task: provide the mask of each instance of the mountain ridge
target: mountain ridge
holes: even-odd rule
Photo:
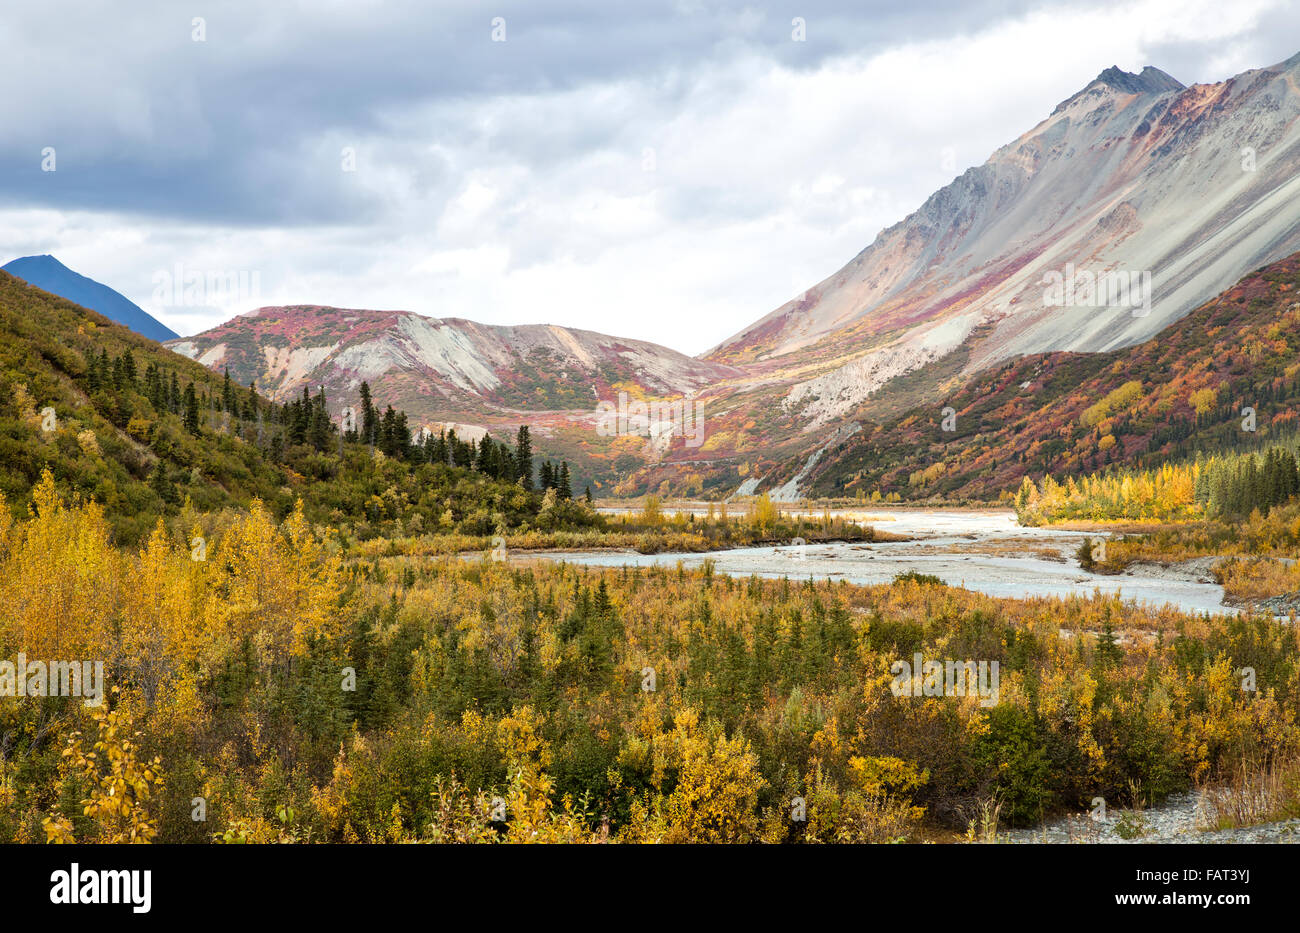
[[[1054,352],[1104,353],[1145,342],[1239,280],[1244,273],[1300,251],[1300,59],[1300,54],[1279,65],[1251,70],[1214,84],[1184,85],[1152,65],[1133,75],[1112,65],[1024,133],[929,196],[916,211],[886,229],[836,272],[695,359],[655,345],[540,324],[497,330],[462,319],[423,318],[408,312],[363,312],[298,305],[235,320],[171,346],[275,394],[305,384],[323,384],[343,403],[362,378],[381,381],[417,419],[483,425],[526,416],[538,426],[539,445],[554,444],[623,494],[655,489],[735,489],[765,475],[791,495],[783,464],[799,466],[834,438],[890,417],[882,389],[903,380],[911,393],[943,398],[1011,359]],[[700,446],[594,439],[592,407],[624,390],[634,397],[689,399],[708,409],[706,441]],[[268,314],[303,316],[303,307],[327,316],[326,333],[305,317],[288,331]],[[349,336],[341,318],[349,314],[382,315]],[[1067,301],[1052,299],[1049,277],[1070,278]],[[1102,282],[1084,301],[1076,281]],[[837,462],[829,454],[819,460],[818,477]]]
[[[737,455],[777,450],[797,464],[850,423],[870,425],[884,416],[877,396],[887,385],[916,373],[933,399],[957,390],[987,369],[1028,354],[1067,351],[1100,353],[1143,342],[1237,282],[1242,274],[1300,251],[1300,55],[1278,65],[1251,70],[1215,84],[1183,86],[1155,68],[1136,76],[1110,68],[1054,109],[1051,115],[927,198],[921,207],[881,233],[845,266],[704,354],[704,358],[743,368],[762,390],[763,403],[787,417],[772,420],[784,433],[769,433]],[[1049,301],[1048,275],[1112,279],[1120,274],[1136,276],[1149,300],[1145,305]],[[754,405],[734,419],[762,417]],[[739,399],[738,385],[718,391]],[[749,467],[772,469],[765,456]]]
[[[615,480],[614,460],[625,456],[639,462],[663,454],[649,438],[606,437],[598,434],[596,410],[601,403],[618,404],[620,398],[683,398],[743,373],[731,367],[699,360],[653,343],[549,324],[488,325],[461,318],[435,318],[403,310],[343,309],[313,304],[258,308],[193,337],[167,341],[167,347],[219,371],[226,370],[243,386],[251,382],[275,401],[287,401],[306,388],[324,387],[334,409],[355,403],[362,382],[409,414],[414,428],[454,428],[461,437],[515,428],[524,418],[531,424],[539,454],[571,461],[576,482],[593,483],[598,491]]]
[[[410,352],[412,362],[422,363],[450,389],[491,391],[502,385],[503,367],[512,353],[526,355],[548,351],[567,354],[567,361],[594,371],[603,368],[606,388],[618,381],[609,369],[618,357],[635,357],[643,389],[670,393],[699,388],[720,377],[740,375],[734,368],[699,360],[648,341],[616,337],[594,331],[548,324],[501,325],[485,324],[461,317],[437,318],[408,311],[341,308],[321,305],[286,305],[257,308],[198,335],[166,342],[176,351],[214,367],[230,366],[243,382],[250,376],[274,398],[288,398],[303,386],[320,384],[320,368],[331,361],[352,378],[346,387],[355,389],[362,379],[380,379],[387,371],[381,364],[401,352]],[[290,328],[295,339],[311,339],[317,353],[300,355],[289,361],[267,359],[259,372],[248,352],[256,348],[233,342],[255,331],[262,339],[257,346],[264,354]],[[354,344],[361,339],[374,344],[387,326],[399,329],[399,337],[369,349],[383,357],[369,358]],[[496,338],[497,346],[483,347],[484,337]],[[472,354],[466,358],[453,358],[452,350]],[[326,381],[347,382],[330,373]]]

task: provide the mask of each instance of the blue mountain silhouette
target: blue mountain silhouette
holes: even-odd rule
[[[50,254],[18,258],[0,268],[34,286],[97,312],[129,328],[137,333],[157,341],[171,340],[179,336],[127,298],[109,287],[72,271]]]

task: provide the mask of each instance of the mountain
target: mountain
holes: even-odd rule
[[[695,451],[674,450],[623,481],[621,491],[731,487],[742,494],[764,490],[783,500],[837,487],[861,475],[863,464],[847,453],[870,441],[883,461],[907,460],[915,437],[881,435],[878,429],[908,415],[927,423],[980,374],[1026,355],[1068,351],[1101,353],[1147,341],[1250,271],[1300,250],[1300,58],[1299,54],[1283,64],[1244,73],[1219,84],[1188,87],[1152,66],[1135,75],[1112,67],[1055,108],[1043,122],[930,196],[918,210],[882,233],[842,269],[726,340],[701,358],[743,370],[743,377],[716,384],[699,394],[708,416],[707,462]],[[920,494],[906,483],[900,494]]]
[[[0,521],[26,515],[43,472],[48,469],[64,499],[95,499],[119,543],[136,543],[149,536],[160,518],[189,540],[196,512],[215,512],[261,500],[272,514],[283,519],[301,501],[306,519],[359,539],[437,528],[482,537],[527,522],[531,528],[583,526],[595,519],[581,504],[567,502],[539,517],[543,496],[523,489],[499,458],[470,470],[436,462],[396,443],[377,456],[363,442],[340,438],[317,403],[281,405],[228,384],[222,376],[96,313],[0,271],[0,463]],[[401,438],[400,427],[383,440]]]
[[[404,311],[376,311],[312,306],[262,307],[194,337],[170,341],[171,348],[217,369],[227,368],[243,383],[253,380],[273,398],[286,399],[299,393],[302,387],[322,385],[353,393],[364,379],[375,388],[399,383],[409,386],[412,404],[405,409],[414,416],[420,406],[425,417],[470,411],[488,413],[502,409],[586,411],[621,385],[654,394],[688,392],[739,373],[735,368],[697,360],[656,344],[550,325],[494,326],[455,318],[435,319]]]
[[[1251,274],[1147,341],[1114,351],[1030,354],[984,370],[937,405],[901,408],[895,415],[866,426],[827,451],[802,477],[801,489],[809,495],[929,497],[992,499],[1015,487],[1023,476],[1077,475],[1119,466],[1149,468],[1210,452],[1254,450],[1300,438],[1300,252]],[[882,390],[883,401],[911,394],[906,384]],[[788,464],[772,480],[778,482],[795,468]],[[949,431],[944,431],[944,408],[950,411]]]
[[[1042,122],[928,198],[917,211],[885,230],[844,268],[694,360],[653,345],[553,327],[490,328],[464,321],[426,319],[404,313],[310,308],[267,309],[171,346],[282,398],[306,384],[323,383],[343,405],[363,377],[383,387],[376,395],[425,420],[467,423],[483,429],[525,418],[538,427],[540,449],[573,457],[604,492],[724,495],[769,490],[783,499],[863,481],[863,444],[883,463],[901,463],[917,455],[912,434],[881,435],[881,426],[923,422],[1017,360],[1069,353],[1093,359],[1150,341],[1251,271],[1300,251],[1300,61],[1297,57],[1214,84],[1186,86],[1153,66],[1134,74],[1111,67],[1057,107]],[[655,444],[644,438],[601,439],[593,429],[593,403],[625,388],[632,395],[691,401],[704,414],[703,444]],[[1012,480],[1005,459],[988,475]],[[899,494],[922,494],[908,482]]]
[[[293,306],[260,308],[196,336],[168,342],[172,349],[216,369],[281,401],[300,395],[304,387],[322,387],[339,408],[356,402],[361,381],[367,381],[377,402],[405,410],[417,426],[454,426],[462,437],[513,429],[524,420],[533,425],[535,443],[543,454],[574,459],[581,464],[580,480],[610,479],[618,445],[593,431],[594,411],[601,400],[616,402],[621,391],[635,398],[685,395],[742,374],[733,367],[695,359],[651,343],[550,325],[492,326],[455,318],[435,319],[408,312]]]
[[[842,413],[890,377],[969,344],[971,369],[1022,353],[1052,350],[1105,350],[1142,341],[1235,281],[1243,272],[1300,250],[1300,102],[1300,55],[1278,66],[1244,73],[1220,84],[1186,87],[1151,66],[1136,75],[1109,68],[1034,128],[930,197],[918,211],[884,231],[843,269],[722,343],[706,357],[721,362],[790,366],[799,359],[855,356],[818,383],[801,383],[790,399],[828,417]],[[1071,267],[1082,275],[1117,270],[1152,273],[1150,312],[1134,316],[1130,307],[1104,308],[1093,314],[1045,301],[1044,275]]]
[[[67,299],[80,306],[94,310],[113,321],[123,324],[137,333],[156,341],[175,339],[178,335],[121,294],[106,286],[69,269],[50,254],[17,258],[0,268],[14,276],[45,291]]]
[[[1245,72],[1220,84],[1185,86],[1154,67],[1134,75],[1112,67],[1055,108],[1044,121],[932,195],[916,212],[886,230],[838,272],[720,344],[703,358],[744,369],[755,392],[748,401],[732,393],[749,421],[761,416],[752,403],[765,405],[768,430],[749,449],[762,487],[798,495],[798,484],[787,486],[793,474],[812,465],[821,476],[836,470],[835,450],[846,435],[893,419],[907,403],[933,405],[989,368],[1021,356],[1061,351],[1104,352],[1146,341],[1250,271],[1300,250],[1300,61],[1300,54],[1276,66]],[[1106,280],[1135,287],[1102,300]],[[1099,285],[1090,297],[1084,287],[1091,280]],[[1053,287],[1069,278],[1069,292]]]

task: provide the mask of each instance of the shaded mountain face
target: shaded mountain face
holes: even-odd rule
[[[0,268],[14,276],[49,293],[62,297],[78,305],[93,310],[141,335],[160,342],[176,338],[178,335],[121,294],[109,287],[73,271],[49,254],[16,259]]]

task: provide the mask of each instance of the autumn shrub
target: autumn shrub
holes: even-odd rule
[[[996,799],[1003,819],[1014,825],[1031,824],[1057,809],[1062,802],[1058,796],[1060,789],[1052,778],[1052,766],[1042,726],[1025,708],[1008,703],[990,709],[984,724],[984,729],[971,745],[972,758],[976,773],[983,776],[975,795],[986,794]]]
[[[806,825],[799,840],[808,843],[875,844],[905,842],[916,830],[926,808],[912,804],[911,793],[928,780],[928,774],[895,757],[855,757],[850,759],[844,787],[840,787],[819,770],[815,773],[807,801]]]
[[[51,482],[27,519],[0,525],[0,589],[10,610],[0,622],[0,658],[36,645],[41,652],[99,651],[111,686],[104,712],[130,724],[130,774],[159,758],[161,780],[138,797],[137,837],[173,842],[625,841],[710,843],[895,841],[947,830],[961,834],[987,806],[1016,826],[1136,791],[1153,803],[1179,788],[1236,780],[1243,762],[1285,761],[1299,750],[1300,649],[1295,628],[1266,616],[1192,617],[1104,596],[1003,600],[913,577],[865,588],[832,581],[740,579],[686,566],[606,569],[460,558],[372,544],[349,555],[330,531],[311,527],[302,509],[277,522],[269,508],[186,516],[186,531],[156,524],[139,547],[116,547],[96,506],[62,500]],[[107,809],[85,812],[106,773],[69,766],[61,751],[100,727],[80,698],[32,697],[0,703],[0,729],[10,737],[0,764],[0,839],[97,838],[131,834]],[[893,665],[923,658],[1000,664],[998,696],[897,695]]]

